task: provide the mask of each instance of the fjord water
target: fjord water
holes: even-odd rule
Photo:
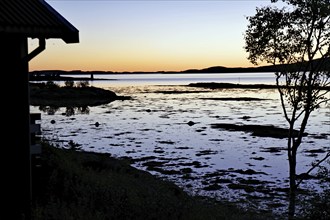
[[[284,189],[288,187],[288,166],[286,150],[286,139],[253,136],[248,132],[216,129],[211,125],[219,123],[242,125],[273,125],[284,129],[288,126],[283,116],[278,94],[276,89],[208,89],[188,87],[188,83],[203,82],[225,82],[247,84],[274,84],[275,78],[274,73],[253,73],[227,74],[155,74],[111,75],[93,76],[105,79],[90,81],[90,85],[111,90],[120,95],[132,96],[132,100],[117,101],[94,107],[88,107],[86,112],[76,107],[74,115],[64,107],[50,111],[42,110],[37,106],[31,106],[31,112],[37,112],[42,114],[41,124],[43,136],[62,147],[67,147],[70,140],[80,145],[84,151],[105,152],[119,158],[131,158],[133,166],[174,182],[190,193],[238,202],[267,209],[276,205],[278,210],[286,209],[286,194]],[[298,173],[306,172],[312,162],[323,157],[330,149],[330,113],[329,106],[323,105],[312,114],[306,131],[309,135],[305,137],[299,151],[297,165]],[[301,186],[305,189],[318,190],[320,185],[317,180],[308,180]],[[234,98],[245,97],[261,99],[250,101],[218,100],[226,97]]]
[[[126,86],[134,85],[186,85],[190,83],[203,82],[222,82],[240,84],[252,84],[256,83],[261,84],[275,84],[275,77],[274,73],[213,73],[175,73],[177,74],[155,73],[145,74],[141,74],[95,74],[94,78],[109,80],[114,80],[110,83],[113,85],[128,85]],[[109,82],[104,83],[102,80],[92,81],[93,86],[106,86]],[[87,75],[79,75],[83,77]],[[74,77],[78,75],[72,75]]]

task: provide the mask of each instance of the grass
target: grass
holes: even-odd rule
[[[177,186],[172,183],[162,180],[146,172],[133,168],[128,161],[113,158],[108,154],[102,154],[76,151],[76,149],[59,149],[45,142],[42,145],[42,154],[40,160],[34,162],[33,171],[33,219],[39,220],[86,220],[125,219],[172,219],[209,219],[273,219],[269,214],[246,211],[232,205],[225,204],[201,197],[194,197],[190,196]]]

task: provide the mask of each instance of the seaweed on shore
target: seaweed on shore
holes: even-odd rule
[[[222,101],[263,101],[268,99],[255,98],[251,97],[218,97],[216,98],[199,98],[203,100]]]
[[[276,127],[272,125],[239,125],[222,123],[218,123],[216,124],[211,124],[211,127],[217,129],[225,129],[231,131],[242,131],[251,133],[252,136],[266,137],[279,138],[287,138],[288,136],[288,129],[287,129]],[[299,131],[295,130],[293,135],[296,136],[298,135]],[[305,133],[302,135],[306,136],[309,134]]]
[[[206,82],[201,82],[199,83],[191,83],[187,86],[193,87],[197,87],[213,89],[221,89],[234,88],[238,88],[255,89],[276,89],[277,87],[276,85],[260,84],[243,84],[225,83]]]
[[[116,158],[108,154],[79,151],[54,147],[46,142],[42,142],[42,153],[39,159],[32,164],[33,172],[33,204],[32,211],[33,219],[79,219],[83,220],[126,219],[147,220],[160,219],[197,219],[273,219],[272,213],[261,213],[257,210],[250,210],[246,211],[228,202],[218,202],[212,199],[196,196],[191,196],[178,186],[164,179],[152,175],[148,172],[137,169],[131,166],[129,160]],[[180,172],[187,172],[191,170],[183,168]]]
[[[278,89],[276,88],[280,87],[275,84],[242,84],[228,83],[224,83],[206,82],[200,82],[196,83],[191,83],[187,86],[194,87],[204,88],[213,89]],[[323,87],[318,88],[321,90],[330,90],[330,86],[327,86]],[[287,88],[289,87],[282,85],[284,86],[279,86],[282,88]]]

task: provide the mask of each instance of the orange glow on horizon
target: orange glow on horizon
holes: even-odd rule
[[[247,26],[245,16],[253,14],[260,2],[243,1],[142,1],[50,1],[51,5],[62,15],[79,30],[79,36],[80,42],[76,44],[66,44],[60,39],[46,39],[46,50],[29,62],[29,71],[42,70],[60,70],[69,71],[73,70],[90,71],[135,72],[182,71],[190,69],[203,69],[216,66],[221,66],[230,68],[245,67],[255,67],[247,59],[247,55],[243,49],[244,43],[243,33]],[[38,46],[38,40],[29,38],[29,52]]]
[[[135,63],[133,66],[132,64],[128,65],[124,63],[118,63],[115,65],[104,64],[98,63],[79,63],[75,64],[71,63],[63,63],[59,64],[50,61],[49,63],[45,62],[39,63],[31,61],[30,60],[30,64],[29,71],[46,70],[56,70],[71,71],[75,70],[88,71],[100,71],[123,72],[142,72],[175,71],[182,71],[190,69],[203,69],[211,67],[220,66],[231,68],[236,68],[243,67],[241,68],[252,67],[256,67],[251,64],[247,62],[245,63],[238,63],[233,62],[226,65],[222,64],[206,65],[192,65],[194,64],[188,65],[154,65],[152,64],[146,65]]]
[[[139,52],[139,48],[135,48],[134,50],[120,49],[114,52],[108,52],[108,50],[101,50],[98,48],[83,47],[78,44],[68,45],[58,41],[53,44],[51,40],[47,49],[30,61],[29,66],[30,71],[41,70],[59,70],[70,71],[74,70],[89,71],[102,71],[125,72],[135,72],[180,71],[191,69],[202,69],[216,66],[231,67],[254,67],[245,57],[246,57],[244,53],[232,53],[232,55],[222,55],[216,52],[211,53],[196,52],[194,53],[184,52],[173,54],[173,51],[157,51],[147,50],[143,52]]]

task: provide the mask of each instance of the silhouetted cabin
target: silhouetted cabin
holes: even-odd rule
[[[3,161],[7,161],[5,166],[3,166],[2,180],[3,200],[3,205],[0,219],[31,219],[31,204],[32,200],[31,181],[30,128],[29,87],[28,62],[45,49],[46,45],[46,39],[53,38],[58,38],[67,43],[79,43],[79,31],[47,3],[43,0],[0,0],[0,66],[2,81],[2,100],[3,112],[2,116],[6,123],[3,122],[2,135],[1,153]],[[28,38],[34,38],[39,39],[39,46],[33,50],[29,52],[28,45]]]

